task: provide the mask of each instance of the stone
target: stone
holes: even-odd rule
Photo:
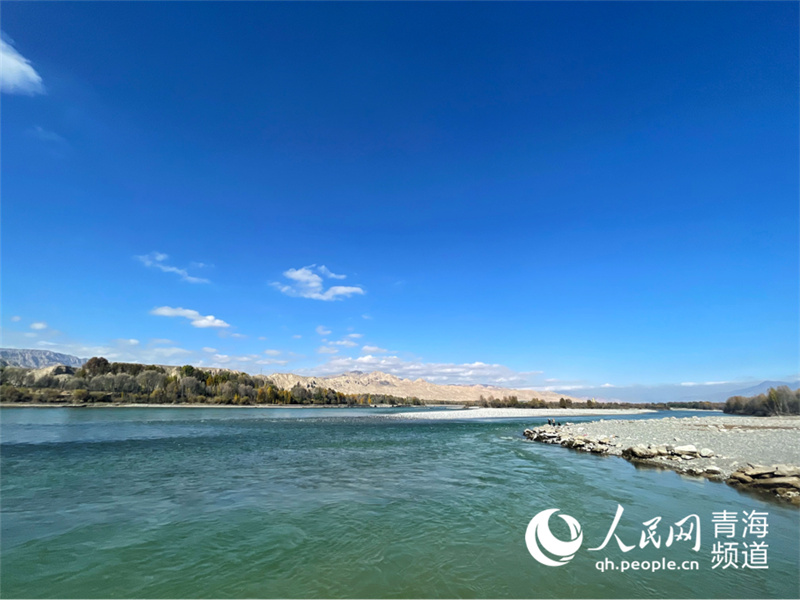
[[[772,474],[776,471],[776,467],[753,466],[749,468],[744,470],[744,474],[750,477],[758,478],[767,476]]]
[[[623,449],[622,456],[629,459],[632,458],[650,458],[655,455],[651,451],[646,448],[642,446],[634,446]]]
[[[706,473],[713,474],[721,474],[721,470],[718,466],[714,465],[711,465],[706,468]]]
[[[761,478],[752,480],[751,485],[754,487],[784,487],[789,486],[800,490],[800,477],[777,477],[775,478]]]
[[[737,480],[743,483],[750,483],[755,480],[753,478],[748,476],[741,472],[734,472],[731,476],[732,479]]]
[[[774,474],[777,477],[800,476],[800,467],[785,465],[777,465]]]
[[[714,452],[708,448],[704,448],[699,451],[699,455],[704,458],[709,458],[714,456]]]
[[[689,454],[694,455],[698,454],[697,448],[691,444],[686,444],[688,445],[678,446],[674,448],[674,452],[678,454],[685,455]]]

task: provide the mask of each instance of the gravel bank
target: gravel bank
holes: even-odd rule
[[[388,418],[438,420],[484,419],[501,418],[529,418],[533,417],[544,419],[551,417],[558,417],[562,420],[572,417],[582,416],[621,415],[643,414],[656,411],[641,409],[541,409],[519,408],[468,408],[457,410],[407,412],[384,416]]]
[[[558,444],[584,451],[622,456],[628,459],[672,469],[684,474],[699,475],[727,480],[738,486],[741,472],[751,472],[746,468],[758,465],[784,465],[783,469],[777,469],[778,476],[785,471],[794,478],[800,471],[800,417],[768,417],[694,416],[687,418],[670,417],[659,419],[633,420],[610,420],[540,427],[524,431],[527,438],[545,443]],[[792,481],[786,484],[796,488],[800,481]],[[756,477],[777,477],[774,472]],[[764,481],[752,485],[763,486]]]

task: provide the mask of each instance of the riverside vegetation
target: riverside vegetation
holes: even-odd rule
[[[35,370],[7,366],[2,368],[0,378],[2,401],[10,403],[95,404],[152,404],[285,405],[424,405],[418,398],[402,398],[386,395],[366,394],[360,395],[346,394],[322,387],[306,388],[298,385],[290,390],[280,389],[267,377],[220,369],[201,369],[188,365],[177,367],[110,362],[103,357],[93,357],[80,368],[58,366]]]
[[[800,389],[793,391],[787,386],[780,386],[775,388],[771,388],[765,393],[750,397],[734,396],[727,400],[723,409],[724,413],[745,415],[764,416],[795,415],[800,414]]]

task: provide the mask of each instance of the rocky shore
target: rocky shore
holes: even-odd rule
[[[525,430],[524,435],[528,440],[559,445],[579,451],[622,457],[630,461],[674,470],[683,475],[703,477],[726,482],[738,488],[771,494],[800,507],[800,457],[800,417],[695,417],[681,419],[673,417],[642,420],[609,420],[559,425],[546,425]]]

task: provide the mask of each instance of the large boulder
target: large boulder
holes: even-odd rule
[[[769,467],[756,465],[758,466],[753,466],[744,470],[744,474],[750,477],[757,478],[765,477],[773,474],[776,470],[776,466]]]

